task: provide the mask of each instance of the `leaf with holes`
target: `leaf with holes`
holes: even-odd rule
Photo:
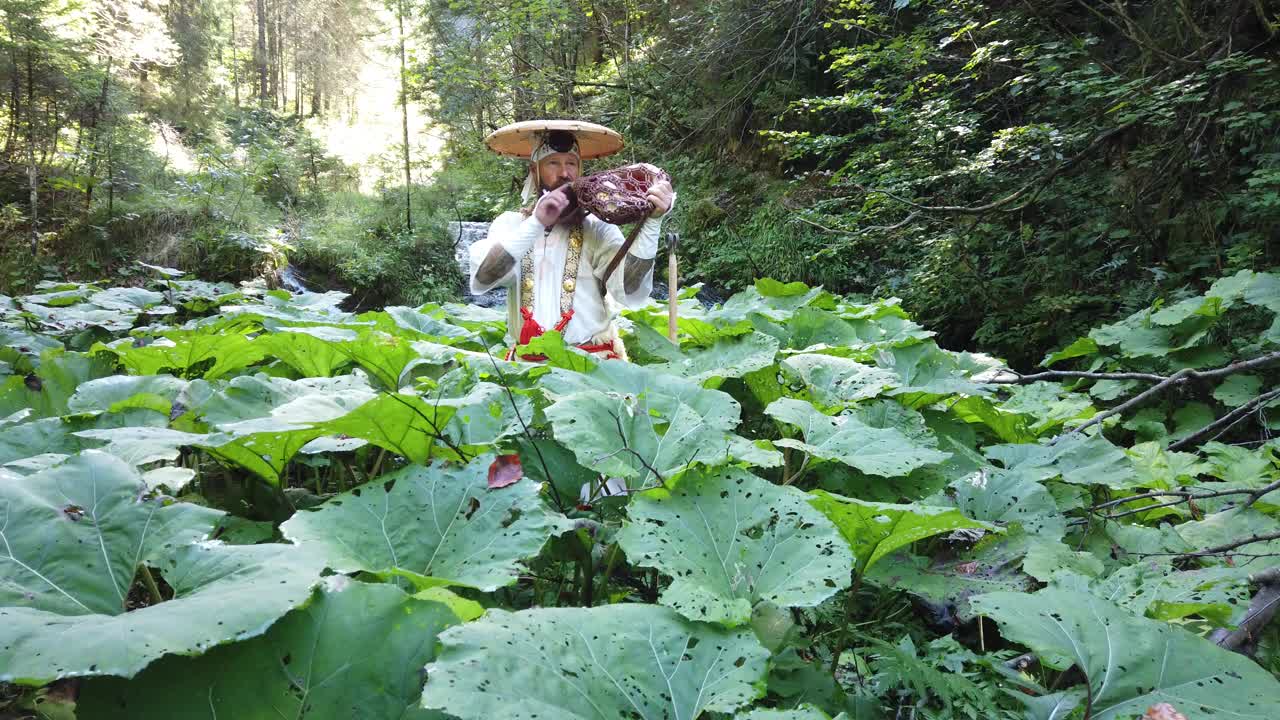
[[[950,454],[922,445],[896,428],[879,428],[868,425],[851,416],[846,415],[833,417],[825,415],[808,403],[791,398],[782,398],[769,405],[765,412],[776,419],[801,428],[804,441],[786,438],[775,441],[775,445],[802,450],[818,458],[843,462],[865,473],[886,477],[905,476],[916,468],[939,463],[949,458]]]
[[[588,375],[557,369],[542,378],[542,387],[555,402],[545,410],[557,440],[574,451],[581,465],[628,480],[632,489],[655,484],[654,470],[664,478],[696,461],[715,466],[736,458],[758,466],[773,466],[781,462],[778,452],[762,448],[731,432],[738,426],[741,405],[728,394],[703,388],[698,383],[619,361],[605,361]]]
[[[1128,720],[1156,703],[1163,702],[1221,720],[1270,720],[1280,697],[1280,682],[1246,656],[1225,650],[1182,629],[1160,621],[1138,617],[1092,594],[1049,588],[1033,594],[999,592],[971,598],[974,609],[999,623],[1004,637],[1031,648],[1046,666],[1060,670],[1075,665],[1085,675],[1091,717],[1095,720]]]
[[[224,717],[239,720],[277,720],[283,717],[304,717],[310,720],[347,720],[351,718],[424,718],[440,716],[417,707],[421,693],[421,667],[435,656],[435,638],[442,630],[460,621],[444,604],[412,598],[394,586],[359,583],[340,576],[329,579],[311,602],[285,616],[261,637],[213,649],[198,658],[171,657],[160,660],[129,681],[111,677],[85,682],[78,700],[79,720],[169,720],[176,717]]]
[[[799,377],[817,402],[826,406],[835,406],[876,397],[884,391],[896,385],[897,377],[892,373],[877,367],[846,358],[814,354],[788,356],[782,363],[783,368]]]
[[[261,635],[278,618],[307,601],[323,565],[309,553],[284,545],[225,546],[214,542],[178,546],[149,561],[173,591],[173,598],[122,614],[114,613],[69,614],[30,607],[0,607],[0,681],[39,685],[57,678],[111,675],[129,678],[163,655],[195,655],[221,644]],[[81,550],[72,562],[86,562],[95,549]]]
[[[59,615],[112,614],[124,613],[128,592],[140,564],[151,563],[164,544],[188,544],[209,534],[222,513],[186,503],[169,504],[144,497],[148,489],[134,468],[106,453],[90,450],[18,482],[0,483],[0,606],[35,609]]]
[[[594,720],[605,717],[626,717],[649,720],[664,718],[695,718],[704,712],[730,713],[762,695],[768,654],[748,629],[726,630],[684,619],[674,611],[660,606],[632,604],[588,608],[527,610],[515,613],[491,608],[482,619],[448,629],[440,637],[442,648],[436,661],[428,665],[423,704],[466,720],[557,718],[561,720]]]
[[[850,546],[856,559],[856,571],[861,574],[883,557],[913,542],[940,534],[962,529],[983,530],[996,530],[993,525],[967,518],[956,508],[922,506],[915,504],[895,504],[867,502],[818,490],[812,493],[811,503],[833,522]]]
[[[491,591],[515,582],[520,560],[536,555],[549,538],[572,529],[572,522],[545,507],[538,484],[523,481],[497,490],[488,488],[488,471],[494,456],[485,454],[465,466],[410,466],[333,498],[313,510],[299,512],[280,527],[285,538],[321,554],[336,572],[364,571],[400,575],[420,585],[459,584]]]
[[[750,620],[753,607],[764,600],[780,607],[814,607],[849,583],[853,557],[839,533],[822,514],[807,504],[804,492],[773,484],[737,467],[687,473],[669,494],[638,494],[628,506],[629,521],[617,538],[631,563],[656,568],[674,579],[661,595],[661,602],[691,619],[738,625]]]

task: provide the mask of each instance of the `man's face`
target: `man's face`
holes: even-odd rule
[[[554,190],[577,179],[579,175],[579,159],[571,153],[555,153],[540,160],[538,164],[541,185],[546,191]]]

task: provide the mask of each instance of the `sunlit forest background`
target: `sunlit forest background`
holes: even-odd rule
[[[682,274],[723,297],[765,276],[871,297],[896,297],[949,348],[982,348],[1025,368],[1099,322],[1204,291],[1207,280],[1280,262],[1279,10],[1264,1],[1003,2],[904,0],[717,0],[713,2],[599,0],[4,0],[0,2],[0,293],[21,294],[43,279],[70,277],[128,283],[138,260],[184,268],[212,280],[240,280],[293,267],[312,289],[344,289],[355,309],[449,299],[461,288],[449,221],[488,219],[514,204],[519,164],[488,155],[480,139],[508,121],[546,117],[577,117],[614,127],[629,140],[622,159],[658,163],[674,176],[680,198],[668,228],[682,234]]]

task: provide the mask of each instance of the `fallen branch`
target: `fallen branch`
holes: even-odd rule
[[[1021,384],[1043,380],[1057,380],[1071,378],[1098,380],[1143,380],[1157,383],[1145,391],[1116,407],[1094,416],[1088,421],[1070,430],[1067,434],[1080,432],[1101,422],[1107,418],[1123,413],[1139,405],[1165,389],[1191,381],[1216,379],[1237,373],[1258,368],[1280,361],[1280,352],[1274,352],[1253,359],[1240,361],[1221,367],[1202,371],[1186,368],[1168,376],[1146,373],[1094,373],[1078,371],[1047,371],[1026,376],[1009,369],[1001,371],[1013,375],[1013,379],[1005,379],[997,376],[984,384]],[[1253,408],[1272,399],[1280,398],[1280,389],[1260,396],[1211,425],[1171,446],[1171,450],[1190,444],[1225,424],[1224,430],[1240,420]]]
[[[1255,535],[1239,540],[1202,550],[1177,555],[1175,560],[1182,560],[1217,555],[1226,554],[1230,551],[1246,545],[1273,540],[1280,539],[1280,531]],[[1146,556],[1153,553],[1141,553]]]
[[[1256,397],[1198,431],[1170,445],[1168,450],[1176,450],[1196,444],[1203,438],[1213,434],[1210,440],[1216,439],[1236,424],[1245,419],[1248,415],[1261,406],[1280,397],[1280,388]]]
[[[1274,567],[1251,576],[1250,582],[1261,586],[1253,597],[1247,612],[1235,630],[1223,628],[1216,630],[1210,635],[1209,639],[1225,649],[1242,652],[1255,641],[1258,636],[1280,610],[1280,567]]]
[[[1207,499],[1242,495],[1248,497],[1240,507],[1247,508],[1269,493],[1280,489],[1280,479],[1258,489],[1237,488],[1215,491],[1203,492],[1185,487],[1175,489],[1150,491],[1096,504],[1087,509],[1090,513],[1099,515],[1103,520],[1114,520],[1147,511]],[[1154,499],[1173,497],[1178,499],[1145,506],[1113,514],[1100,513],[1105,509],[1142,500]],[[1086,524],[1089,520],[1081,519],[1073,524]]]
[[[1068,434],[1079,433],[1088,428],[1099,424],[1108,417],[1120,414],[1141,404],[1151,397],[1159,393],[1170,386],[1186,380],[1194,370],[1184,369],[1176,373],[1165,380],[1155,385],[1131,399],[1109,410],[1094,416],[1088,421],[1070,430]]]

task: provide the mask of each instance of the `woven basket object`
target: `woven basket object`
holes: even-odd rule
[[[614,225],[623,225],[641,221],[653,210],[646,196],[653,185],[664,180],[670,183],[670,177],[660,169],[656,173],[641,165],[629,165],[579,178],[572,186],[579,203],[583,209]]]

